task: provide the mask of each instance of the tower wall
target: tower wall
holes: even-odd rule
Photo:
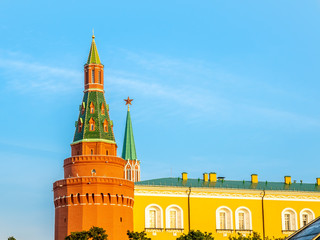
[[[58,181],[54,183],[54,201],[56,218],[55,225],[55,240],[62,240],[72,232],[87,230],[94,226],[101,227],[106,230],[109,239],[119,240],[118,239],[127,239],[126,230],[133,230],[133,205],[134,201],[133,190],[133,182],[122,179],[95,177],[83,177],[79,178],[71,178]]]

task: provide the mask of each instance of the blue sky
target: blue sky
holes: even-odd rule
[[[200,178],[203,172],[214,171],[228,179],[248,180],[251,173],[257,173],[260,180],[283,181],[283,175],[291,175],[293,179],[314,183],[319,176],[320,114],[319,104],[320,74],[320,28],[320,1],[277,0],[247,1],[228,0],[176,1],[96,1],[91,3],[83,1],[14,1],[2,0],[0,10],[0,97],[2,104],[0,146],[1,156],[0,240],[12,235],[19,239],[53,239],[54,213],[52,183],[56,180],[63,178],[63,160],[70,156],[70,145],[83,93],[83,65],[87,58],[91,41],[92,28],[95,29],[96,41],[101,60],[105,66],[105,89],[120,155],[122,147],[126,110],[123,99],[129,96],[134,98],[131,114],[138,156],[142,165],[142,178],[178,176],[185,170],[191,177]]]

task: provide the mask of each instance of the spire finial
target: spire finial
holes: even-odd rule
[[[131,103],[133,100],[134,99],[130,99],[128,95],[128,98],[123,100],[127,103],[124,105],[128,105],[128,111],[130,111],[130,110],[129,106],[133,104]]]
[[[92,30],[93,35],[92,33],[92,39],[94,39],[95,38],[94,33],[94,27]]]

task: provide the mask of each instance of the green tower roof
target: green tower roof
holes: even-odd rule
[[[134,139],[132,125],[130,113],[130,111],[128,107],[126,122],[126,125],[124,139],[123,147],[122,152],[122,158],[126,160],[137,160],[137,157],[136,152]]]
[[[94,38],[96,37],[93,34],[92,38],[92,42],[88,58],[87,63],[88,64],[101,64],[99,56],[95,42]]]
[[[73,143],[84,141],[102,141],[106,142],[115,143],[115,140],[113,130],[113,123],[110,119],[109,113],[109,109],[108,105],[105,100],[104,93],[102,92],[91,91],[89,92],[85,92],[82,103],[79,108],[79,117],[76,123],[76,128]],[[90,129],[90,121],[94,121],[94,130]],[[94,107],[94,111],[92,113],[90,105]],[[83,125],[79,132],[79,124]]]

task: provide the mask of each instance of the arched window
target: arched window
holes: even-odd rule
[[[105,107],[103,103],[101,105],[101,114],[104,115],[105,115]]]
[[[225,206],[221,206],[223,207],[219,207],[216,211],[216,229],[219,230],[233,230],[232,213],[231,209]]]
[[[88,70],[85,70],[85,84],[88,84],[89,74],[88,75]]]
[[[86,103],[82,102],[81,107],[81,115],[83,115],[85,111],[85,104]]]
[[[137,165],[135,168],[134,174],[135,172],[135,181],[139,181],[139,170]]]
[[[145,227],[146,229],[150,228],[152,229],[163,228],[163,213],[162,209],[159,205],[153,204],[149,205],[148,205],[145,210]]]
[[[166,212],[166,229],[183,229],[183,211],[179,206],[175,205],[171,205],[167,207]]]
[[[126,172],[126,176],[127,178],[125,179],[130,180],[131,180],[131,170],[130,166],[127,166]]]
[[[95,71],[94,70],[90,71],[92,72],[92,83],[95,83]]]
[[[81,132],[83,127],[83,121],[81,117],[78,122],[78,132]]]
[[[103,126],[104,132],[108,132],[108,123],[106,119],[105,119],[103,123]]]
[[[235,214],[236,226],[236,230],[242,231],[251,230],[252,230],[252,223],[251,216],[251,212],[248,208],[244,207],[240,207],[236,210]]]
[[[91,101],[90,106],[90,113],[93,114],[94,112],[94,105]]]
[[[89,121],[89,129],[90,131],[94,131],[95,129],[95,122],[92,117]]]
[[[297,230],[297,216],[296,211],[290,208],[287,208],[282,211],[282,231],[287,232],[289,232]]]
[[[305,208],[306,209],[302,209],[300,213],[300,227],[304,227],[305,226],[315,218],[314,215],[313,211],[309,209]]]

